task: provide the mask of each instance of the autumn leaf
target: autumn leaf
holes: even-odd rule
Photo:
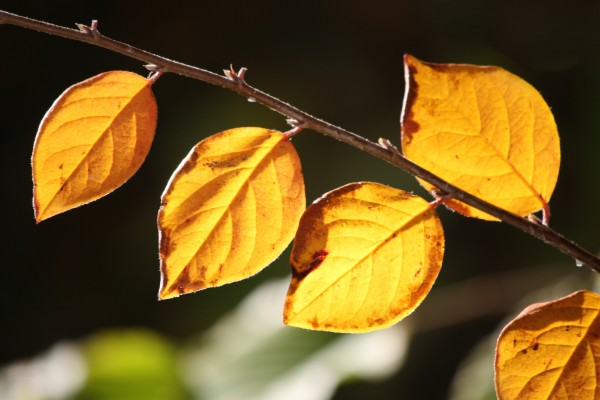
[[[206,288],[241,280],[257,273],[273,261],[287,246],[292,239],[305,206],[305,193],[300,161],[293,146],[285,135],[280,132],[261,128],[236,128],[219,133],[200,142],[183,161],[173,175],[162,197],[162,204],[158,217],[160,237],[161,281],[159,298],[165,299]]]
[[[556,184],[560,161],[559,137],[552,113],[540,94],[530,85],[518,77],[498,67],[482,67],[469,65],[424,63],[407,54],[405,58],[406,90],[402,119],[402,149],[406,157],[443,179],[473,195],[520,216],[525,216],[541,209],[545,209]],[[493,220],[491,216],[456,200],[445,200],[445,204],[464,215]],[[431,184],[420,181],[425,188],[432,190]]]
[[[504,400],[517,399],[543,400],[554,399],[565,399],[592,400],[600,398],[600,295],[587,291],[580,291],[558,300],[532,305],[527,308],[504,328],[497,342],[495,367],[496,373],[496,390],[499,398]]]
[[[349,184],[326,194],[310,206],[302,217],[294,242],[291,256],[292,278],[285,304],[284,322],[289,325],[310,329],[343,332],[365,332],[391,326],[411,313],[427,295],[440,270],[443,256],[444,238],[441,224],[431,205],[421,198],[406,192],[375,183],[364,182]]]
[[[99,198],[111,192],[129,179],[140,167],[149,151],[155,133],[157,114],[156,102],[150,87],[150,81],[133,73],[121,71],[111,71],[93,77],[70,87],[57,99],[43,119],[36,137],[32,158],[34,190],[34,211],[37,222]]]

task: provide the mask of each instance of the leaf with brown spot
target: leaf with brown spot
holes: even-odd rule
[[[600,295],[587,291],[579,291],[561,299],[545,303],[536,304],[528,307],[505,327],[499,337],[496,349],[495,374],[497,396],[501,400],[522,399],[541,400],[562,399],[594,400],[600,398],[600,299]]]
[[[165,299],[206,288],[241,280],[257,273],[273,261],[287,246],[293,237],[301,215],[305,208],[305,191],[300,161],[293,146],[285,135],[279,132],[262,128],[236,128],[219,133],[200,142],[182,162],[171,178],[164,192],[158,218],[160,237],[161,282],[159,298]]]
[[[155,133],[157,114],[156,102],[150,86],[150,81],[136,74],[122,71],[112,71],[101,74],[70,87],[58,98],[43,119],[36,137],[32,158],[34,190],[34,211],[37,222],[102,197],[126,182],[140,167],[148,153]]]
[[[444,237],[441,223],[431,205],[421,198],[406,192],[375,183],[364,182],[349,184],[326,194],[310,206],[302,216],[291,254],[292,278],[285,304],[284,322],[289,325],[310,329],[343,332],[365,332],[391,326],[411,313],[422,301],[429,292],[440,270],[444,251]]]
[[[406,92],[401,120],[402,128],[402,149],[406,157],[441,178],[475,196],[520,216],[525,216],[541,209],[546,209],[557,180],[560,163],[559,137],[552,113],[540,94],[530,85],[518,77],[498,67],[482,67],[470,65],[424,63],[407,54],[405,58]],[[447,199],[444,204],[464,215],[491,220],[495,220],[490,215],[452,199]],[[420,180],[425,189],[432,190],[432,185]]]

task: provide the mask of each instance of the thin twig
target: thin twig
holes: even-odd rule
[[[155,70],[160,70],[163,74],[169,72],[178,74],[224,88],[270,108],[294,121],[305,129],[310,129],[348,144],[398,167],[438,188],[446,197],[455,199],[474,207],[543,241],[596,271],[600,273],[600,258],[580,247],[549,227],[515,215],[482,200],[450,184],[402,156],[389,141],[382,145],[371,142],[363,137],[319,119],[291,105],[247,84],[245,78],[246,69],[242,67],[237,74],[231,67],[223,76],[189,65],[165,58],[104,36],[97,29],[97,22],[93,22],[92,26],[78,25],[79,30],[64,27],[16,15],[0,10],[0,24],[9,24],[91,44],[152,65]]]

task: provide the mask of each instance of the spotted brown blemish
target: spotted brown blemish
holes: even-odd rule
[[[233,168],[238,166],[239,165],[239,161],[238,161],[234,158],[225,160],[217,161],[208,161],[203,163],[202,165],[207,167],[213,170],[217,168]]]
[[[379,326],[385,323],[387,321],[383,318],[375,318],[377,319],[368,318],[367,320],[367,324],[369,327],[378,326]]]
[[[292,277],[292,281],[290,284],[284,305],[283,315],[284,323],[287,324],[291,318],[292,308],[294,300],[293,296],[295,291],[297,287],[295,285],[295,281]]]
[[[180,173],[189,173],[196,166],[199,155],[199,144],[192,153],[188,156],[188,160],[181,166]]]
[[[205,286],[206,275],[207,267],[205,266],[200,266],[198,269],[198,279],[197,277],[198,288],[201,288]]]
[[[310,321],[308,321],[314,329],[316,329],[320,326],[319,325],[317,317],[312,317],[314,318]]]
[[[310,269],[312,270],[318,267],[325,259],[329,253],[328,251],[323,249],[314,253],[312,260],[309,264]]]
[[[406,87],[404,101],[404,105],[401,118],[402,144],[407,146],[412,140],[413,134],[417,132],[420,128],[420,126],[414,119],[414,114],[412,110],[413,105],[418,92],[418,85],[414,77],[417,73],[416,67],[414,65],[410,65],[410,56],[405,55],[405,73]]]
[[[198,275],[194,278],[189,264],[184,267],[184,268],[171,285],[170,289],[171,292],[175,292],[179,294],[183,294],[193,292],[202,289],[206,287],[205,277],[206,273],[206,266],[202,266],[198,268]]]
[[[329,253],[327,250],[323,249],[316,252],[313,255],[310,262],[304,266],[300,268],[293,266],[292,271],[294,276],[299,280],[301,280],[311,272],[321,265]]]
[[[171,243],[171,230],[163,228],[161,232],[160,239],[161,237],[159,248],[159,252],[161,256],[161,259],[165,259],[176,249],[176,245],[173,243]]]
[[[532,348],[534,351],[537,351],[539,347],[539,344],[537,343],[535,343]]]
[[[186,289],[187,289],[191,282],[190,271],[190,264],[186,265],[172,285],[173,290],[179,293],[185,293]]]

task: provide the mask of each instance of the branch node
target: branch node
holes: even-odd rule
[[[303,125],[301,122],[296,119],[290,117],[286,119],[286,123],[292,127],[297,127]]]
[[[245,75],[247,71],[247,68],[245,67],[241,67],[237,74],[238,78],[242,81],[245,82]]]
[[[430,208],[434,209],[438,207],[439,205],[443,204],[444,200],[442,197],[440,197],[435,199],[429,203]]]
[[[430,194],[436,199],[447,200],[447,199],[451,199],[452,197],[450,194],[444,191],[437,188],[435,188],[430,190]]]
[[[147,64],[143,67],[152,72],[155,72],[161,70],[162,68],[155,64]]]
[[[150,73],[147,79],[150,81],[150,85],[153,85],[164,73],[164,71],[160,69],[157,69],[157,70],[150,72]]]
[[[543,223],[543,220],[542,220],[534,214],[532,214],[534,213],[527,215],[526,219],[531,222],[540,225],[546,225],[547,227],[547,224]]]
[[[167,72],[164,68],[159,66],[155,64],[147,64],[143,66],[145,68],[150,71],[150,72],[147,78],[150,82],[152,86],[158,79],[161,76],[166,72]]]
[[[383,138],[379,138],[378,141],[379,146],[390,152],[394,157],[395,158],[401,158],[403,157],[396,146],[392,144],[392,143],[389,139]]]
[[[244,67],[240,68],[240,70],[236,72],[233,66],[233,64],[230,64],[230,68],[228,69],[224,69],[223,71],[225,76],[230,80],[236,83],[241,86],[246,84],[245,79],[245,75],[248,69]]]
[[[80,23],[76,23],[76,25],[81,32],[87,35],[89,35],[95,38],[99,38],[101,35],[97,28],[98,28],[98,20],[92,20],[90,26],[85,25]]]
[[[289,139],[303,130],[307,126],[305,122],[298,121],[297,119],[291,118],[287,118],[285,122],[293,128],[291,129],[286,132],[284,132],[284,135]]]

